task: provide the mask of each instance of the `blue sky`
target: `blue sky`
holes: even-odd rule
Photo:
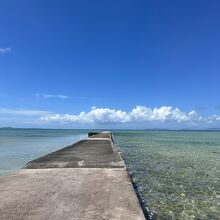
[[[152,128],[156,127],[169,128],[191,128],[220,127],[220,25],[219,1],[192,0],[178,1],[151,0],[123,1],[118,0],[104,1],[44,0],[23,0],[17,1],[7,0],[1,1],[0,28],[0,126],[33,127],[99,127]]]

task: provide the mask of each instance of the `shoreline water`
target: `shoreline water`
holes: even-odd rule
[[[115,140],[129,169],[133,174],[133,178],[135,178],[138,185],[149,209],[154,215],[155,219],[182,219],[186,220],[193,219],[211,219],[219,220],[220,212],[218,206],[220,195],[220,185],[219,181],[220,177],[220,132],[161,132],[155,131],[147,132],[141,131],[131,132],[125,131],[123,132],[114,134]]]
[[[192,219],[196,218],[207,219],[219,219],[218,203],[220,192],[219,193],[220,185],[218,180],[220,176],[219,172],[220,164],[219,158],[220,148],[220,132],[215,132],[155,131],[113,130],[114,140],[121,152],[127,166],[141,191],[149,209],[159,219],[167,218],[186,219]],[[49,130],[50,135],[45,135],[45,129],[32,130],[35,134],[29,134],[28,129],[24,131],[24,138],[29,140],[22,143],[28,145],[35,139],[40,140],[41,144],[37,146],[41,149],[46,147],[49,152],[56,150],[53,145],[50,149],[49,143],[55,143],[60,137],[60,141],[66,138],[72,142],[71,134],[83,135],[81,130]],[[24,157],[31,153],[37,149],[21,145],[17,145],[17,139],[11,152],[12,160],[16,155],[16,150],[22,149],[29,154],[23,154]],[[49,142],[46,141],[48,137],[55,141]],[[11,142],[13,138],[9,135],[8,137]],[[1,134],[2,130],[0,132],[0,138],[2,138]],[[45,141],[46,145],[42,145]]]

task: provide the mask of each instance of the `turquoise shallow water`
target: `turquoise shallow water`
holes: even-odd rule
[[[25,165],[29,161],[56,150],[71,144],[77,141],[86,137],[88,132],[85,130],[64,130],[58,129],[60,130],[46,129],[0,129],[0,175],[4,175],[9,173]]]
[[[220,219],[220,132],[208,132],[152,131],[121,131],[114,133],[114,138],[120,149],[123,157],[131,172],[134,172],[134,176],[142,191],[144,197],[151,212],[153,212],[155,219],[181,219],[185,220],[196,219]]]
[[[201,220],[205,219],[214,220],[220,219],[220,143],[220,132],[205,132],[143,131],[113,130],[114,138],[130,171],[134,173],[134,177],[138,185],[141,189],[144,198],[155,219],[162,219],[189,220],[194,219]],[[86,137],[88,130],[68,130],[24,129],[0,129],[0,175],[5,175],[21,167],[29,161],[38,157],[66,146]]]

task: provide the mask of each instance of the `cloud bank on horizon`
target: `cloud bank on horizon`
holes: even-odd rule
[[[40,116],[49,114],[51,112],[47,111],[36,110],[22,109],[18,108],[16,109],[4,108],[0,108],[0,115],[7,115],[22,116]]]
[[[93,107],[87,112],[83,111],[78,114],[58,114],[48,111],[33,110],[0,108],[0,122],[4,115],[4,118],[11,118],[9,117],[15,118],[19,123],[19,116],[22,120],[22,123],[42,125],[57,125],[61,124],[65,126],[65,125],[80,126],[110,126],[121,127],[129,128],[131,124],[136,128],[155,128],[155,126],[159,128],[161,127],[166,128],[212,128],[220,126],[220,115],[201,116],[197,112],[193,110],[189,112],[185,112],[180,110],[180,109],[169,106],[163,106],[159,107],[151,108],[144,106],[137,106],[129,111],[125,111],[107,108],[101,108]]]
[[[40,118],[40,119],[45,121],[62,122],[67,122],[85,124],[110,124],[141,123],[158,122],[163,123],[168,122],[185,123],[183,122],[198,123],[204,123],[211,124],[215,122],[220,122],[220,115],[215,115],[204,117],[200,116],[197,112],[193,110],[187,113],[180,110],[180,109],[169,106],[162,106],[158,108],[151,108],[144,106],[137,106],[128,112],[124,111],[107,108],[100,108],[92,107],[89,112],[82,112],[78,115],[68,114],[49,114]]]

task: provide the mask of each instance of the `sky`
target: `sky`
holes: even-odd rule
[[[220,0],[186,0],[182,1],[170,0],[113,0],[109,1],[97,0],[55,0],[0,0],[0,126],[27,127],[62,128],[130,128],[134,129],[153,128],[191,129],[220,127],[220,24]]]

